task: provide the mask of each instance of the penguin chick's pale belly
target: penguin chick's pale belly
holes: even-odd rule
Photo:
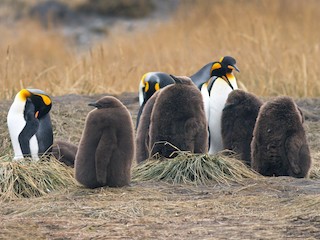
[[[209,154],[214,154],[222,150],[223,150],[223,145],[221,131],[221,122],[222,112],[229,94],[232,90],[228,84],[221,78],[217,78],[211,89],[210,94],[209,110],[209,114],[208,122],[210,133],[210,141]],[[234,77],[228,79],[232,85],[234,89],[238,89],[236,81]]]

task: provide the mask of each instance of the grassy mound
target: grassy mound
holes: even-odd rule
[[[188,152],[178,152],[178,154],[175,158],[162,160],[154,159],[150,159],[141,164],[137,165],[133,170],[133,176],[132,180],[136,182],[139,181],[166,181],[174,184],[187,183],[196,185],[221,184],[227,184],[230,182],[240,182],[247,178],[257,178],[258,175],[241,162],[229,156],[225,156],[223,153],[211,156],[207,154],[192,154]]]
[[[76,182],[73,176],[73,170],[64,166],[63,164],[51,158],[51,161],[43,159],[36,162],[28,159],[17,161],[13,161],[7,156],[5,156],[0,159],[0,200],[9,200],[17,198],[25,198],[42,196],[52,191],[64,189],[71,185],[75,186]]]

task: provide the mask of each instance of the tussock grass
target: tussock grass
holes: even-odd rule
[[[11,98],[23,87],[33,87],[42,89],[53,95],[61,95],[71,93],[81,94],[108,93],[114,94],[126,91],[137,92],[139,82],[142,75],[149,71],[163,71],[178,75],[190,75],[207,63],[228,54],[236,58],[241,72],[236,74],[237,79],[243,83],[249,91],[261,96],[270,96],[284,94],[296,97],[316,97],[320,95],[319,68],[313,66],[320,61],[320,52],[318,24],[320,1],[310,0],[303,2],[296,0],[281,0],[241,1],[200,0],[198,1],[182,1],[180,9],[170,21],[148,24],[140,30],[132,32],[121,32],[112,30],[106,40],[93,47],[89,52],[78,53],[71,42],[51,30],[45,30],[30,22],[24,22],[17,26],[13,34],[12,28],[1,27],[0,56],[0,64],[1,98]]]
[[[73,176],[72,169],[66,167],[61,163],[52,158],[51,161],[43,159],[37,162],[27,159],[19,161],[12,161],[12,157],[5,156],[0,158],[0,200],[11,200],[17,198],[26,198],[43,196],[52,191],[61,190],[65,189],[71,186],[75,186],[76,182]]]
[[[175,158],[162,160],[156,159],[150,159],[136,166],[133,170],[133,181],[164,181],[176,184],[184,183],[197,185],[220,184],[227,184],[231,182],[235,182],[239,183],[246,179],[256,179],[258,175],[241,162],[231,157],[225,156],[223,153],[215,155],[199,154],[192,154],[188,152],[182,152],[180,150]]]

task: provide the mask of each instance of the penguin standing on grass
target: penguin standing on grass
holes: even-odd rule
[[[223,146],[221,132],[221,122],[222,112],[229,94],[232,91],[238,88],[236,79],[233,74],[233,70],[239,71],[236,65],[236,61],[233,57],[225,56],[218,61],[212,64],[211,71],[211,75],[213,76],[209,81],[207,85],[207,92],[202,87],[201,92],[203,97],[206,114],[208,122],[210,136],[209,137],[210,144],[209,147],[209,154],[214,154],[222,150],[223,150]]]
[[[149,72],[144,74],[140,82],[139,89],[139,100],[140,106],[139,111],[137,116],[136,129],[138,126],[142,112],[144,106],[150,97],[157,91],[170,84],[175,84],[169,74],[162,72]],[[190,76],[190,78],[200,91],[203,92],[205,91],[208,92],[207,87],[207,82],[213,75],[214,70],[213,65],[217,62],[210,62],[204,66],[194,74]],[[204,93],[203,96],[204,98]]]
[[[14,161],[26,157],[30,157],[35,160],[38,160],[41,155],[49,151],[53,143],[53,134],[51,120],[49,112],[51,110],[52,104],[51,98],[43,91],[38,89],[22,89],[16,96],[8,112],[7,119],[8,128],[14,152]]]
[[[134,131],[132,119],[129,111],[123,103],[115,97],[108,96],[102,98],[95,102],[88,105],[95,107],[86,117],[85,125],[77,150],[74,163],[76,180],[87,188],[94,188],[106,186],[113,187],[122,187],[130,184],[131,178],[131,166],[135,153]]]
[[[256,122],[253,133],[253,138],[251,144],[251,167],[256,171],[265,176],[290,176],[298,178],[303,178],[308,176],[312,163],[306,133],[303,125],[304,117],[301,111],[291,97],[281,96],[268,101],[261,106]]]
[[[228,97],[224,108],[222,113],[221,124],[221,128],[222,140],[224,149],[229,149],[236,153],[240,159],[249,166],[251,165],[251,151],[250,144],[252,140],[253,131],[260,108],[263,103],[258,97],[251,93],[238,89],[231,92]]]

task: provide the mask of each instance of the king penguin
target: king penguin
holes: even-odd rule
[[[88,104],[96,108],[89,112],[85,121],[85,126],[78,147],[75,159],[75,177],[77,181],[86,187],[91,188],[95,188],[104,186],[115,187],[121,187],[130,184],[131,176],[131,166],[135,153],[134,131],[132,119],[130,113],[126,107],[121,101],[116,98],[111,96],[101,98],[96,102]]]
[[[43,91],[38,89],[23,89],[18,92],[8,112],[7,119],[8,128],[14,152],[14,161],[26,157],[32,157],[33,160],[38,160],[41,155],[49,151],[53,143],[53,134],[51,120],[49,112],[51,110],[52,104],[51,98]]]
[[[260,108],[263,103],[257,96],[252,93],[246,92],[242,90],[238,89],[233,91],[229,94],[224,108],[222,113],[221,124],[221,128],[222,140],[224,148],[231,150],[237,154],[240,159],[249,166],[251,165],[251,151],[250,144],[252,140],[254,126],[255,126],[257,116]]]
[[[157,153],[162,157],[169,158],[175,157],[177,149],[184,151],[189,151],[193,153],[206,153],[208,148],[208,127],[204,110],[202,97],[200,92],[189,77],[182,76],[176,77],[171,75],[175,82],[175,83],[161,90],[155,100],[150,119],[149,136],[149,149],[151,149],[150,157]]]
[[[160,89],[165,87],[166,86],[174,83],[173,79],[171,78],[169,74],[162,72],[149,72],[145,74],[144,74],[140,82],[139,89],[139,102],[140,106],[137,117],[136,124],[136,128],[137,130],[138,126],[143,109],[145,105],[148,100],[154,93]]]
[[[222,112],[229,94],[232,91],[238,88],[235,76],[233,74],[233,70],[240,72],[236,65],[236,61],[233,57],[225,56],[220,59],[219,61],[212,64],[211,71],[212,78],[209,80],[208,84],[204,84],[201,92],[203,97],[206,114],[208,122],[209,130],[209,154],[214,154],[222,150],[223,150],[223,145],[221,131],[221,122]],[[203,88],[207,87],[207,89]]]
[[[261,106],[256,122],[253,133],[253,138],[251,144],[251,165],[254,170],[265,176],[290,176],[298,178],[307,177],[309,173],[312,163],[306,133],[303,125],[304,117],[301,111],[291,97],[284,96],[280,96],[268,101]]]
[[[138,126],[142,112],[144,106],[150,97],[157,91],[162,88],[175,82],[172,79],[169,74],[162,72],[149,72],[144,74],[140,82],[139,89],[139,102],[140,106],[139,111],[137,116],[136,129]],[[197,87],[201,92],[207,92],[207,83],[212,76],[213,70],[213,65],[217,62],[209,62],[199,70],[195,73],[190,76],[190,78]]]

